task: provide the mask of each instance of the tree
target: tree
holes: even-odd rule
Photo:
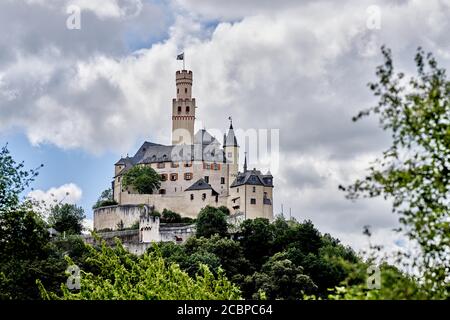
[[[384,263],[380,266],[380,277],[381,283],[379,289],[368,289],[365,279],[367,276],[367,265],[361,263],[356,267],[360,269],[356,271],[362,273],[363,281],[357,284],[350,285],[346,282],[342,283],[342,285],[337,287],[326,297],[331,300],[422,300],[430,298],[427,292],[413,276],[405,274],[398,269],[391,265]]]
[[[69,234],[81,234],[83,227],[83,221],[85,217],[84,211],[82,207],[79,207],[73,204],[59,204],[52,207],[49,217],[49,222],[52,227],[59,232],[65,232]]]
[[[227,229],[228,226],[225,214],[220,210],[211,206],[207,206],[201,210],[197,218],[197,223],[196,221],[197,228],[196,233],[197,237],[210,237],[217,233],[220,236],[225,236],[228,234]]]
[[[195,278],[191,278],[188,274],[180,269],[178,265],[166,263],[162,257],[154,252],[137,257],[126,251],[118,240],[115,248],[108,247],[103,240],[101,251],[89,245],[87,246],[92,256],[88,262],[101,271],[96,273],[81,271],[81,290],[70,291],[64,282],[61,286],[62,296],[48,291],[41,282],[37,280],[43,299],[57,299],[70,300],[74,299],[103,300],[189,300],[240,299],[240,290],[227,280],[222,271],[218,271],[217,278],[212,274],[206,266],[202,265],[199,272]]]
[[[377,105],[361,112],[352,120],[356,121],[370,114],[378,114],[381,128],[390,132],[392,137],[392,144],[368,170],[368,175],[346,188],[340,186],[341,189],[346,190],[348,199],[356,199],[360,197],[382,197],[393,200],[393,211],[399,214],[400,220],[407,235],[419,244],[423,253],[421,260],[425,278],[432,284],[429,290],[439,292],[439,284],[447,282],[450,275],[450,257],[447,252],[450,245],[450,203],[449,199],[450,189],[450,82],[447,80],[445,70],[437,67],[437,62],[430,53],[426,55],[420,47],[415,57],[418,75],[405,82],[403,73],[395,74],[390,50],[382,47],[382,53],[384,57],[384,64],[378,67],[376,73],[378,81],[368,85],[379,100]]]
[[[31,170],[25,170],[23,162],[18,164],[11,156],[7,146],[3,146],[0,151],[0,213],[9,210],[18,206],[20,202],[19,200],[19,196],[30,184],[37,177],[39,168]]]
[[[222,211],[226,216],[229,216],[230,215],[230,211],[228,207],[226,206],[219,206],[218,209]]]
[[[238,236],[239,241],[243,248],[245,256],[253,265],[258,270],[266,260],[273,254],[272,249],[274,238],[273,229],[268,219],[262,218],[244,220],[241,226],[241,231]]]
[[[49,246],[49,236],[46,223],[34,209],[33,204],[29,201],[20,201],[20,195],[30,184],[38,174],[37,170],[25,170],[23,163],[17,164],[8,151],[7,147],[3,147],[0,152],[0,299],[39,299],[39,293],[35,284],[35,280],[40,277],[43,283],[52,288],[56,279],[61,280],[60,276],[64,269],[61,262]]]
[[[250,274],[252,270],[249,262],[244,256],[242,248],[239,243],[231,239],[221,237],[217,234],[209,238],[200,237],[202,238],[193,237],[189,238],[184,245],[186,255],[190,255],[198,253],[208,253],[214,255],[217,259],[219,267],[220,266],[224,269],[227,276],[229,278],[235,282],[234,280],[240,280],[243,274]],[[217,265],[204,262],[206,264],[213,270],[217,269]]]
[[[152,194],[154,190],[159,189],[160,185],[161,177],[153,168],[145,166],[137,165],[133,167],[123,175],[123,183],[124,187],[131,187],[135,189],[139,194]]]
[[[180,223],[182,219],[181,217],[182,216],[177,213],[173,211],[167,209],[163,209],[161,222],[172,223]]]
[[[113,193],[113,192],[111,188],[110,188],[103,191],[95,204],[94,203],[93,209],[100,208],[100,207],[116,205],[119,204],[114,200]]]
[[[262,290],[268,299],[287,299],[292,300],[301,299],[304,294],[311,294],[315,292],[317,287],[311,279],[303,273],[302,267],[299,267],[294,264],[282,253],[277,253],[264,264],[260,272],[256,272],[252,277],[247,278],[247,282],[253,282],[254,286],[254,292],[252,296],[246,298],[257,298]]]

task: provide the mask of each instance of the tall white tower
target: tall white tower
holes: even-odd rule
[[[237,176],[239,167],[239,147],[234,131],[233,126],[231,121],[228,133],[224,138],[224,150],[227,163],[228,163],[229,169],[228,182],[230,186]]]
[[[193,76],[192,71],[184,70],[176,71],[176,79],[177,99],[173,98],[172,117],[172,145],[185,144],[189,145],[193,144],[194,134],[195,112],[196,107],[195,104],[195,98],[192,98],[192,88]]]

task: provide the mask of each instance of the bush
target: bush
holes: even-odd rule
[[[226,216],[222,211],[216,208],[209,206],[207,206],[201,210],[197,218],[197,229],[196,233],[197,237],[204,237],[208,238],[216,234],[220,236],[224,236],[228,235]]]
[[[166,209],[164,209],[162,213],[162,217],[161,222],[170,223],[180,223],[181,221],[181,215],[173,211]]]

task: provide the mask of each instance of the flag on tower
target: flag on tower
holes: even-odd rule
[[[182,53],[177,55],[177,60],[184,60],[184,52]]]

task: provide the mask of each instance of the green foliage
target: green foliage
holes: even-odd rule
[[[161,218],[161,213],[155,210],[154,210],[148,214],[153,217],[157,217]]]
[[[286,299],[290,300],[301,299],[304,294],[313,294],[317,289],[317,287],[309,276],[305,275],[302,267],[297,266],[282,253],[277,253],[264,264],[260,272],[255,272],[251,277],[247,277],[245,281],[247,286],[253,286],[253,296],[248,298],[258,299],[261,292],[264,292],[266,297],[269,299]]]
[[[302,291],[306,294],[313,293],[319,297],[326,298],[329,293],[328,288],[334,288],[347,279],[352,271],[349,267],[360,260],[350,248],[342,246],[339,241],[328,235],[321,235],[309,220],[301,224],[294,220],[287,221],[283,218],[278,218],[272,224],[266,219],[245,220],[241,226],[242,232],[236,235],[237,240],[230,239],[216,234],[210,237],[191,237],[182,245],[167,243],[155,245],[148,251],[152,252],[159,251],[166,261],[179,264],[181,269],[193,275],[198,271],[201,264],[207,265],[214,275],[221,266],[229,279],[240,287],[245,298],[252,299],[259,298],[298,299],[302,297]],[[349,283],[361,283],[365,278],[358,278]],[[310,239],[312,243],[306,244],[302,243]]]
[[[361,278],[362,277],[364,281],[351,285],[344,281],[342,286],[338,286],[328,295],[328,299],[335,300],[420,300],[432,298],[428,294],[415,278],[403,273],[393,266],[386,264],[380,265],[381,285],[379,289],[368,289],[365,281],[367,266],[366,264],[359,264],[356,270],[359,274],[357,277]],[[353,275],[348,278],[355,278],[355,276]]]
[[[208,256],[214,255],[219,263],[225,270],[227,276],[232,279],[240,276],[245,273],[249,272],[250,268],[250,263],[244,256],[242,248],[239,243],[233,240],[221,237],[217,234],[209,238],[200,237],[202,238],[193,237],[189,238],[184,245],[186,255],[199,254],[208,254]],[[216,265],[212,264],[207,265],[213,270],[217,269]],[[192,265],[185,268],[193,269]]]
[[[166,209],[164,209],[162,213],[162,217],[161,222],[170,223],[180,223],[182,219],[180,214],[177,213],[173,211]]]
[[[252,261],[256,269],[259,269],[262,265],[273,253],[272,247],[274,242],[274,234],[273,229],[268,219],[262,218],[245,220],[241,225],[241,231],[238,237],[244,251],[245,257]]]
[[[180,222],[183,223],[192,224],[190,223],[195,223],[196,221],[195,219],[188,217],[182,217]]]
[[[52,207],[48,220],[49,224],[56,230],[59,232],[66,232],[66,234],[81,234],[83,227],[83,221],[85,217],[84,211],[81,206],[77,206],[73,204],[59,204]]]
[[[94,203],[93,209],[94,209],[107,206],[117,205],[118,203],[114,200],[113,196],[113,192],[111,188],[110,188],[103,191],[95,204]]]
[[[136,165],[123,175],[123,183],[124,187],[131,187],[135,189],[139,194],[152,194],[154,190],[159,189],[161,181],[161,177],[153,168],[145,166]]]
[[[48,276],[49,272],[55,273],[52,269],[54,265],[47,263],[49,253],[46,247],[49,237],[46,224],[39,214],[34,211],[31,202],[20,203],[19,195],[25,190],[38,174],[36,170],[25,171],[23,163],[17,164],[5,146],[0,150],[0,279],[0,299],[37,299],[36,287],[33,282],[37,276]]]
[[[218,209],[223,212],[226,216],[229,216],[230,215],[230,211],[227,206],[219,206]]]
[[[207,206],[200,211],[196,221],[197,227],[196,233],[197,237],[210,237],[216,234],[223,236],[228,235],[227,226],[226,215],[220,210],[211,206]]]
[[[41,282],[37,280],[43,299],[55,299],[72,300],[76,299],[103,300],[193,300],[240,299],[239,289],[227,280],[219,268],[217,278],[212,274],[206,266],[202,265],[196,277],[192,278],[175,264],[167,264],[158,252],[146,253],[139,257],[129,254],[118,241],[115,248],[109,248],[103,241],[101,250],[97,250],[91,246],[87,245],[91,255],[87,263],[99,268],[100,272],[96,274],[89,272],[81,271],[81,289],[77,291],[70,291],[65,284],[61,285],[62,296],[48,291]]]
[[[375,96],[380,97],[377,105],[361,112],[353,120],[357,120],[370,114],[378,115],[381,127],[391,133],[393,143],[368,169],[368,175],[347,188],[340,187],[348,192],[347,197],[351,199],[382,196],[393,200],[393,211],[399,214],[400,220],[408,236],[420,245],[423,255],[417,258],[415,264],[421,265],[423,276],[432,284],[429,290],[439,292],[442,283],[447,283],[450,275],[450,257],[447,252],[450,245],[450,204],[449,200],[450,188],[450,82],[447,80],[445,70],[438,67],[436,61],[431,54],[426,54],[419,48],[415,58],[418,75],[406,81],[403,73],[395,73],[390,50],[383,47],[384,64],[378,67],[376,73],[379,81],[368,84]]]
[[[19,205],[19,196],[30,184],[35,179],[38,174],[38,169],[30,170],[25,170],[23,162],[18,164],[11,156],[7,146],[5,146],[0,149],[0,214],[5,211],[7,211]]]

